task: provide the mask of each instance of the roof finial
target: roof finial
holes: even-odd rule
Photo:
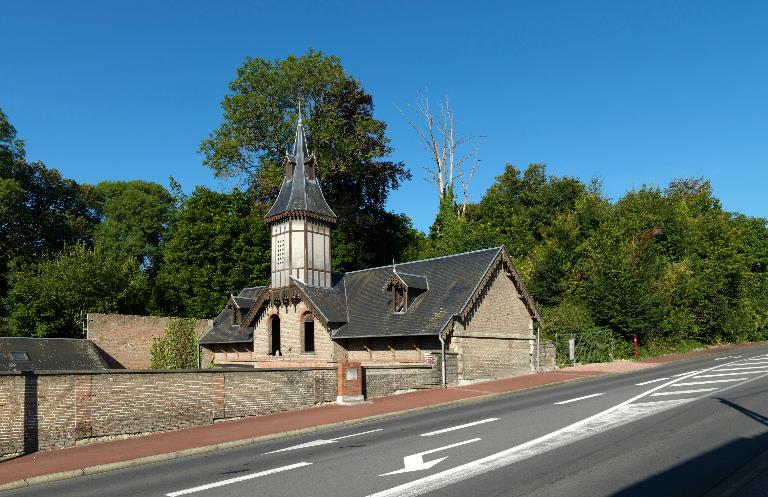
[[[298,97],[298,125],[301,126],[303,120],[302,119],[302,98],[300,97]]]

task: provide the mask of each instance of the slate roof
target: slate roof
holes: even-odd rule
[[[347,299],[347,312],[349,320],[331,333],[333,338],[389,337],[400,336],[437,335],[453,317],[461,312],[487,272],[503,249],[498,247],[478,251],[346,273],[341,282],[347,295],[355,297]],[[418,296],[403,313],[393,313],[390,305],[391,293],[381,291],[381,286],[394,269],[402,279],[403,273],[420,277],[412,280],[423,282],[429,281],[429,289]]]
[[[538,310],[502,246],[477,251],[345,273],[334,279],[333,286],[329,288],[307,285],[294,278],[290,279],[290,286],[316,313],[318,317],[331,331],[332,339],[434,335],[441,333],[450,323],[453,318],[466,312],[478,296],[484,284],[499,264],[503,264],[511,274],[512,278],[532,316],[540,321]],[[248,342],[253,339],[253,327],[241,330],[239,325],[233,325],[233,308],[227,308],[216,318],[213,328],[202,337],[200,344]],[[391,292],[382,290],[382,284],[395,274],[409,287],[419,291],[404,313],[391,312]],[[250,311],[256,312],[270,301],[270,288],[261,287]]]
[[[109,369],[107,363],[90,340],[82,339],[8,337],[0,337],[0,371],[35,371],[84,370],[102,370]],[[30,360],[14,360],[10,352],[25,352]]]
[[[265,222],[270,223],[276,221],[293,213],[314,217],[335,224],[336,216],[325,200],[318,179],[314,173],[315,157],[308,154],[301,117],[299,117],[296,133],[293,155],[289,155],[286,159],[290,164],[291,174],[285,177],[276,201],[265,217]]]
[[[239,325],[233,324],[234,318],[234,314],[237,310],[228,305],[214,320],[212,327],[202,334],[199,340],[199,344],[247,343],[252,342],[254,330],[253,327],[243,328]],[[252,287],[243,289],[237,296],[231,296],[230,301],[234,302],[242,314],[245,314],[255,303],[266,287]]]
[[[247,328],[243,328],[239,325],[233,324],[234,309],[228,307],[223,310],[214,320],[213,326],[202,335],[199,341],[200,345],[209,344],[238,343],[245,343],[252,342],[254,329],[251,327]]]
[[[427,278],[425,276],[412,274],[403,272],[396,268],[394,274],[409,288],[419,289],[423,290],[427,290],[429,287]]]

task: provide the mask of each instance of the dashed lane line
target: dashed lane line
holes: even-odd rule
[[[419,435],[422,437],[428,437],[441,434],[446,433],[457,430],[482,424],[499,420],[501,418],[496,418],[495,417],[481,420],[460,425],[446,428],[426,433]]]
[[[582,400],[599,396],[606,394],[604,393],[594,393],[596,394],[592,394],[567,400],[554,403],[556,405],[563,405]]]
[[[690,373],[682,378],[669,381],[645,391],[629,399],[586,418],[525,443],[455,467],[372,494],[367,497],[413,497],[435,491],[467,479],[549,451],[621,425],[684,403],[693,401],[703,396],[681,399],[672,399],[668,401],[637,403],[638,400],[651,396],[660,390],[700,373],[715,370],[718,366]],[[768,376],[764,374],[741,383],[730,385],[720,390],[725,391]],[[717,390],[718,389],[699,389],[694,392]]]
[[[294,464],[276,468],[256,473],[233,478],[195,487],[173,492],[166,494],[167,497],[176,497],[223,486],[235,483],[249,480],[306,466],[313,464],[305,461]]]
[[[655,383],[662,381],[668,380],[670,378],[665,377],[664,378],[660,378],[643,382],[635,384],[637,386],[642,386]]]

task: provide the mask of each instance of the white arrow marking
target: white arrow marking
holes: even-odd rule
[[[661,389],[674,384],[677,380],[672,381],[655,387],[606,410],[530,441],[511,448],[459,466],[445,470],[369,495],[368,497],[414,497],[438,490],[459,482],[543,453],[612,428],[684,403],[693,401],[703,397],[646,403],[633,403]],[[765,378],[768,374],[722,389],[723,392],[744,384]],[[717,368],[711,368],[690,373],[689,377],[695,374],[714,370]]]
[[[173,492],[166,494],[169,497],[176,497],[226,485],[244,481],[281,472],[305,466],[311,465],[313,463],[303,462],[292,464],[292,465],[276,468],[248,475],[238,477],[200,486]]]
[[[320,439],[272,451],[262,454],[265,455],[304,448],[319,446],[336,443],[339,440],[343,439],[367,434],[380,431],[384,429],[377,429],[353,434],[335,438],[333,439]]]
[[[419,436],[427,437],[445,433],[465,428],[499,420],[499,418],[489,418],[485,419],[460,425],[443,429],[422,434]]]
[[[402,469],[383,474],[378,476],[384,476],[404,473],[429,469],[448,457],[443,457],[432,461],[424,462],[422,456],[436,452],[471,443],[482,440],[479,437],[469,440],[449,445],[407,456],[404,457],[404,466]]]

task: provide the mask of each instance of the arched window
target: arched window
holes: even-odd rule
[[[270,355],[280,355],[280,319],[278,315],[273,315],[270,322]]]
[[[315,346],[314,339],[315,335],[314,331],[314,320],[311,314],[308,313],[304,316],[302,326],[302,331],[303,353],[315,353]]]

